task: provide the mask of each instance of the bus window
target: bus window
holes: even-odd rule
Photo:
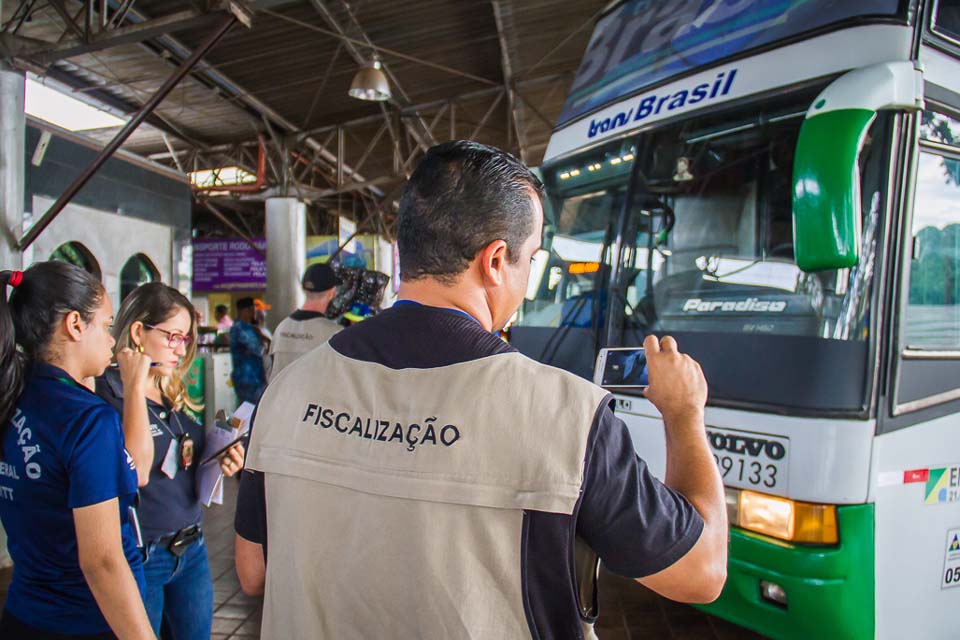
[[[673,214],[671,229],[645,229],[646,206],[631,211],[638,219],[637,247],[653,236],[657,241],[637,250],[622,273],[621,286],[626,302],[624,316],[625,342],[633,343],[648,332],[711,332],[800,336],[844,340],[866,340],[868,329],[868,314],[880,205],[879,189],[864,184],[863,258],[857,268],[804,274],[794,261],[791,202],[792,157],[803,113],[774,111],[712,128],[708,122],[690,122],[655,132],[644,146],[655,151],[637,157],[638,188],[643,187],[647,200],[654,199]],[[871,158],[869,137],[861,161],[862,169]],[[889,121],[882,115],[877,122]]]
[[[599,151],[551,170],[545,176],[549,198],[545,205],[545,223],[543,248],[547,262],[538,282],[531,283],[527,300],[519,312],[515,326],[556,328],[561,327],[591,328],[597,313],[602,313],[602,303],[595,293],[610,272],[611,259],[609,245],[615,233],[614,227],[623,206],[633,153],[628,145],[618,142]]]
[[[933,18],[933,31],[956,42],[960,42],[960,5],[955,2],[941,2],[937,4]]]
[[[958,157],[949,157],[940,151],[922,147],[918,162],[916,194],[913,219],[908,302],[905,313],[904,340],[907,349],[949,351],[960,351],[960,204],[960,121],[927,111],[923,116],[921,131],[922,139],[957,147]]]
[[[611,244],[617,235],[617,225],[622,212],[635,153],[630,142],[618,141],[543,171],[548,197],[544,203],[545,224],[542,248],[535,261],[525,300],[510,329],[510,342],[523,352],[541,361],[561,367],[587,378],[592,374],[595,350],[599,342],[607,302],[606,287],[612,269]]]

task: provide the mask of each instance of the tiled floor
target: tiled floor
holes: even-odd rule
[[[224,492],[224,506],[214,506],[206,510],[204,516],[204,529],[214,586],[214,616],[212,634],[212,640],[251,640],[259,638],[261,607],[260,599],[248,597],[241,592],[234,566],[234,544],[233,517],[238,481],[227,479]]]
[[[601,640],[755,640],[763,637],[703,613],[691,607],[660,598],[633,581],[604,572],[601,576],[600,608],[601,614],[596,626],[597,634]],[[253,640],[259,638],[261,607],[259,600],[245,596],[240,590],[233,563],[233,507],[236,497],[236,481],[227,481],[225,487],[224,506],[211,508],[205,512],[204,528],[214,585],[214,603],[213,640]],[[5,597],[11,571],[0,571],[0,607]]]
[[[641,639],[702,640],[762,640],[763,637],[748,630],[702,612],[690,606],[677,603],[658,596],[634,581],[606,572],[602,572],[600,582],[600,616],[596,625],[597,636],[602,640],[637,640]]]

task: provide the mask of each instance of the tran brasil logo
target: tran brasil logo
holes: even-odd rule
[[[644,97],[635,107],[611,117],[598,120],[591,119],[589,128],[588,137],[592,138],[599,134],[608,132],[626,125],[631,122],[641,121],[649,116],[672,111],[690,105],[696,104],[704,100],[711,100],[726,95],[730,92],[738,69],[730,69],[719,73],[712,83],[708,82],[699,84],[691,89],[682,89],[675,92],[661,95],[651,94]]]
[[[755,298],[748,298],[744,300],[722,300],[706,301],[696,298],[692,298],[685,301],[682,308],[683,312],[705,313],[714,312],[765,312],[780,313],[784,312],[787,306],[787,302],[782,300],[762,301]]]

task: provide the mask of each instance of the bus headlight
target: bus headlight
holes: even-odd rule
[[[807,503],[745,490],[727,489],[727,510],[731,524],[746,529],[791,542],[822,544],[836,544],[839,540],[835,506]]]

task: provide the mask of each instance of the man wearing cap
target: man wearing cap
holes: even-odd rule
[[[230,347],[232,367],[231,378],[235,392],[240,402],[257,403],[266,385],[266,378],[263,359],[264,351],[260,333],[254,325],[256,310],[254,298],[246,297],[236,300],[237,318],[230,330]]]
[[[263,394],[246,463],[257,474],[243,473],[237,509],[236,569],[244,592],[265,592],[262,638],[593,638],[598,561],[670,598],[705,603],[718,597],[726,576],[727,525],[723,486],[708,443],[703,420],[707,389],[700,367],[670,337],[646,339],[650,384],[646,396],[664,417],[667,463],[664,481],[655,478],[635,450],[626,426],[612,411],[612,395],[580,377],[529,359],[495,336],[521,304],[543,228],[542,184],[525,166],[501,150],[461,140],[431,148],[406,184],[397,217],[401,280],[397,305],[339,334],[285,368]]]
[[[270,381],[284,368],[302,355],[323,344],[343,327],[326,318],[325,314],[330,303],[336,295],[336,287],[342,282],[329,265],[317,263],[309,266],[304,273],[301,283],[306,295],[306,300],[302,307],[280,322],[274,333],[270,349],[273,364],[270,373]]]

